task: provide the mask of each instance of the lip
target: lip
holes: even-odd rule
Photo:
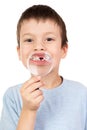
[[[30,60],[30,64],[41,66],[45,66],[51,64],[45,60],[41,61],[37,60]]]

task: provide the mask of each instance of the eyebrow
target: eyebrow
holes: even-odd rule
[[[23,36],[30,35],[35,35],[31,33],[26,33],[24,34],[23,35]]]
[[[28,35],[29,37],[29,35],[34,36],[34,34],[30,33],[26,33],[22,35],[24,36]],[[53,32],[47,32],[43,34],[47,35],[50,34],[55,35]]]

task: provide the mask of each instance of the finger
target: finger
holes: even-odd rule
[[[23,84],[23,88],[27,88],[28,87],[32,84],[36,82],[38,82],[42,79],[41,78],[40,76],[36,76],[34,77],[30,77],[32,78],[28,80]]]
[[[37,98],[38,96],[43,95],[43,92],[42,91],[38,89],[38,90],[35,91],[31,93],[31,95],[33,98]]]
[[[38,82],[33,84],[32,84],[30,88],[31,88],[30,91],[32,92],[37,90],[43,86],[44,86],[44,83],[40,82]]]
[[[36,104],[40,104],[44,99],[44,97],[45,96],[42,95],[38,96],[35,100]]]
[[[22,93],[26,92],[24,93],[30,93],[38,89],[43,86],[44,86],[44,83],[42,81],[38,81],[38,82],[33,83],[27,86],[28,87],[23,86],[20,88],[20,92]]]
[[[27,93],[31,93],[37,90],[41,87],[45,85],[41,82],[37,82],[35,83],[34,83],[26,88],[23,88],[22,91],[25,91]]]

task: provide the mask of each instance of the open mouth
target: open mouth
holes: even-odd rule
[[[43,53],[41,52],[36,53],[38,52],[32,54],[28,57],[27,62],[27,68],[30,70],[31,74],[35,75],[39,75],[43,76],[47,74],[52,70],[53,66],[53,61],[51,56],[49,56],[51,55],[46,52]]]
[[[30,60],[39,61],[46,61],[50,60],[50,57],[46,55],[33,55],[30,59]]]
[[[31,55],[30,59],[30,63],[38,65],[48,65],[50,62],[51,58],[48,54],[44,53],[36,53],[32,55]]]

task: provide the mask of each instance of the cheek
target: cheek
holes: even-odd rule
[[[21,47],[20,52],[20,59],[24,65],[25,66],[26,66],[27,60],[30,53],[30,49],[26,47],[25,49],[25,47]]]
[[[51,53],[53,58],[53,62],[54,66],[58,66],[60,62],[61,58],[61,50],[56,48],[55,49],[54,48],[52,52],[54,53]]]

